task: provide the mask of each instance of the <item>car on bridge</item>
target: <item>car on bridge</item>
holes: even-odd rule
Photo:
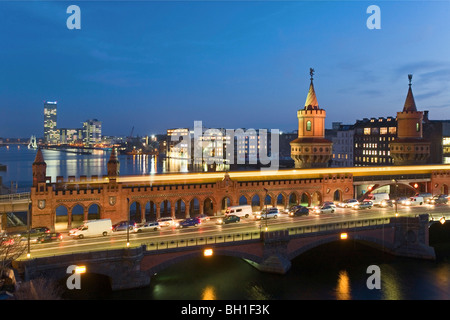
[[[285,213],[290,214],[290,212],[294,212],[300,208],[304,206],[298,205],[293,205],[295,206],[291,206],[291,207],[284,210]]]
[[[308,216],[309,214],[309,210],[308,208],[303,206],[299,206],[295,211],[289,211],[289,216],[293,217],[298,216],[304,216],[302,215]]]
[[[36,242],[39,243],[49,242],[56,241],[62,241],[63,237],[64,236],[60,233],[52,232],[54,233],[47,233],[38,237]]]
[[[257,220],[266,219],[272,218],[277,219],[280,213],[279,209],[275,207],[273,207],[268,209],[264,209],[260,212],[256,212],[253,217]]]
[[[174,226],[175,224],[175,220],[171,217],[161,217],[163,218],[159,218],[157,221],[161,227],[170,226]]]
[[[224,224],[235,223],[240,222],[240,217],[235,215],[227,215],[223,218],[218,219],[217,224]]]
[[[195,217],[198,218],[201,222],[205,222],[210,220],[210,217],[208,215],[204,214],[200,214]]]
[[[448,202],[448,195],[442,194],[434,196],[431,198],[426,200],[428,204],[447,204]]]
[[[141,232],[152,231],[156,231],[160,229],[161,229],[161,227],[157,221],[152,221],[143,223],[140,224],[136,224],[134,227],[134,232],[141,233]]]
[[[118,223],[113,225],[112,228],[112,229],[114,232],[121,231],[126,231],[127,229],[127,224],[129,229],[129,230],[133,230],[135,225],[135,222],[133,221],[122,221]]]
[[[354,206],[353,209],[357,210],[360,209],[371,209],[373,205],[374,204],[370,201],[365,201],[367,200],[363,201]]]
[[[343,201],[339,203],[338,202],[338,206],[342,208],[350,208],[358,204],[359,202],[358,200],[354,199],[347,199]]]
[[[316,207],[314,209],[314,213],[318,214],[333,213],[335,212],[335,209],[332,207],[328,205],[324,205],[326,206]]]
[[[176,227],[178,228],[182,228],[192,226],[197,226],[202,223],[201,222],[198,218],[188,218],[186,219],[176,223]]]

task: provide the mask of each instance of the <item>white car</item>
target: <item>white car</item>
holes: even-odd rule
[[[171,226],[175,225],[175,222],[173,218],[169,217],[164,217],[157,220],[157,221],[161,227],[166,226]]]
[[[265,209],[260,212],[256,212],[254,215],[254,217],[256,220],[273,218],[275,219],[279,217],[280,212],[278,208],[269,208],[266,214],[266,209]]]
[[[358,200],[354,199],[347,199],[349,200],[344,200],[344,201],[339,203],[339,207],[346,208],[351,208],[358,204],[359,204]]]
[[[139,224],[134,227],[134,231],[138,233],[148,231],[156,231],[160,229],[161,229],[161,227],[158,222],[153,221],[151,222],[147,222],[140,224]]]

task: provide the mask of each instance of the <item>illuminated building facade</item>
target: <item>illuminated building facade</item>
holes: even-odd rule
[[[90,119],[92,120],[88,120],[83,123],[83,142],[86,146],[93,145],[99,143],[101,143],[102,135],[102,122],[96,119]]]
[[[46,101],[44,104],[44,142],[48,144],[57,144],[59,141],[59,132],[57,129],[57,102]]]
[[[334,133],[331,139],[333,144],[333,148],[332,146],[333,153],[331,165],[333,167],[352,167],[354,164],[354,125],[346,125],[339,123],[333,123],[333,129]]]
[[[392,165],[393,161],[390,155],[390,151],[389,144],[395,140],[397,136],[397,122],[395,118],[391,117],[381,118],[375,118],[358,120],[353,127],[354,129],[354,166],[383,166]]]

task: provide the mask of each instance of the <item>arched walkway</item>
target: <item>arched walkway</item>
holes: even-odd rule
[[[69,215],[69,211],[66,206],[62,205],[61,205],[56,208],[55,213],[55,230],[59,230],[69,228],[71,227],[71,220]]]
[[[88,220],[100,219],[101,216],[100,211],[100,206],[97,204],[93,204],[89,206],[88,211]]]
[[[84,215],[84,207],[79,204],[78,204],[73,207],[72,208],[70,211],[72,222],[71,227],[74,228],[78,227],[78,226],[82,225],[83,221],[85,220]]]

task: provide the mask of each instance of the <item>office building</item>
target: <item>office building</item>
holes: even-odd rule
[[[44,104],[44,143],[49,144],[57,144],[59,141],[59,132],[57,129],[57,102],[46,101]]]

